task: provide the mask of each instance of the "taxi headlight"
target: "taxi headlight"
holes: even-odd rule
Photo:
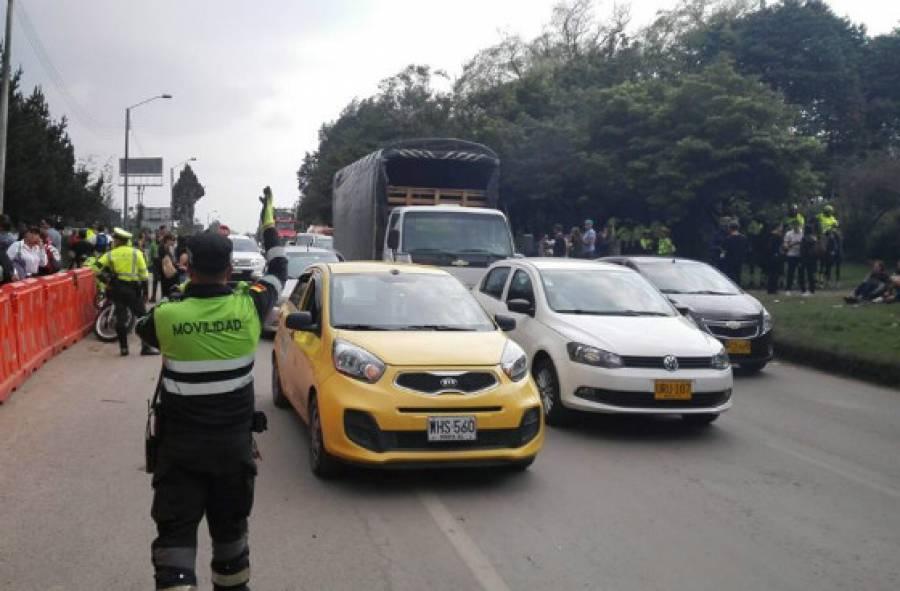
[[[768,311],[764,309],[762,316],[763,316],[762,321],[762,333],[764,334],[770,331],[773,327],[773,323],[772,318]]]
[[[527,357],[523,349],[517,344],[511,340],[507,340],[501,358],[500,365],[505,374],[513,381],[519,381],[526,377],[528,370],[528,362]]]
[[[713,369],[722,370],[729,369],[731,365],[730,359],[725,349],[723,347],[716,355],[712,357],[711,366]]]
[[[619,368],[624,367],[624,363],[621,357],[614,353],[598,348],[574,342],[567,343],[567,350],[571,361],[597,367],[610,368]]]
[[[353,378],[370,383],[375,383],[381,378],[385,371],[386,366],[379,358],[362,348],[347,342],[337,339],[334,344],[333,351],[333,360],[335,368],[338,372]]]

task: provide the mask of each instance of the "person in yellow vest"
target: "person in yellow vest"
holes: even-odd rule
[[[666,227],[661,227],[659,231],[659,236],[657,246],[657,255],[666,257],[675,256],[676,248],[670,236],[670,230]]]
[[[839,222],[835,214],[834,206],[828,204],[824,206],[823,211],[817,216],[817,218],[820,233],[824,235],[831,230],[839,228]]]
[[[799,224],[800,228],[806,227],[805,216],[800,212],[797,204],[792,204],[789,208],[787,216],[784,221],[784,227],[791,228],[794,226],[795,222]]]
[[[94,269],[100,275],[109,275],[108,294],[115,307],[116,329],[120,347],[120,355],[125,356],[129,355],[128,340],[128,310],[137,318],[147,315],[144,303],[149,275],[143,253],[130,245],[132,234],[120,228],[114,228],[112,249],[102,255],[97,259]],[[141,355],[152,355],[159,353],[147,344],[142,344]]]

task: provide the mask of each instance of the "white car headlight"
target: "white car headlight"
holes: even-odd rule
[[[711,366],[713,369],[722,370],[728,369],[732,366],[728,354],[723,347],[716,355],[712,357]]]
[[[520,346],[511,340],[507,340],[501,358],[500,365],[505,374],[513,381],[519,381],[528,375],[528,362],[526,354]]]
[[[571,361],[597,367],[610,368],[619,368],[624,367],[624,363],[621,357],[617,354],[594,347],[574,342],[567,343],[567,350]]]
[[[379,358],[362,348],[347,342],[337,339],[334,344],[333,351],[333,360],[335,368],[338,372],[353,378],[370,383],[376,383],[385,372],[386,366]]]
[[[765,309],[763,309],[763,320],[762,333],[764,334],[770,331],[773,327],[773,323],[772,318],[769,312]]]

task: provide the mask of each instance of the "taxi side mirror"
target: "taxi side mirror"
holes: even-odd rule
[[[288,329],[300,331],[311,331],[314,327],[312,315],[309,311],[301,311],[289,314],[285,319],[285,325]]]
[[[522,314],[531,315],[533,316],[535,311],[535,307],[533,303],[525,299],[520,299],[512,299],[507,302],[507,307],[509,311]]]
[[[400,234],[399,230],[395,229],[391,229],[388,233],[387,242],[387,247],[392,250],[396,251],[399,247],[400,238]]]

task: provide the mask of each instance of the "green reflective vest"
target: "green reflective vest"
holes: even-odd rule
[[[119,280],[127,282],[133,282],[146,281],[148,277],[148,272],[143,253],[139,250],[130,246],[120,246],[107,252],[100,257],[97,262],[98,269],[107,268],[111,270]]]
[[[186,396],[224,394],[240,390],[253,383],[252,371],[255,353],[261,334],[261,323],[253,299],[249,297],[247,284],[242,282],[237,286],[232,294],[205,298],[189,297],[181,301],[165,302],[155,307],[153,316],[163,361],[163,387],[167,393]]]
[[[659,238],[658,245],[658,250],[657,254],[661,256],[670,256],[675,254],[676,248],[674,244],[670,238],[664,238]]]

